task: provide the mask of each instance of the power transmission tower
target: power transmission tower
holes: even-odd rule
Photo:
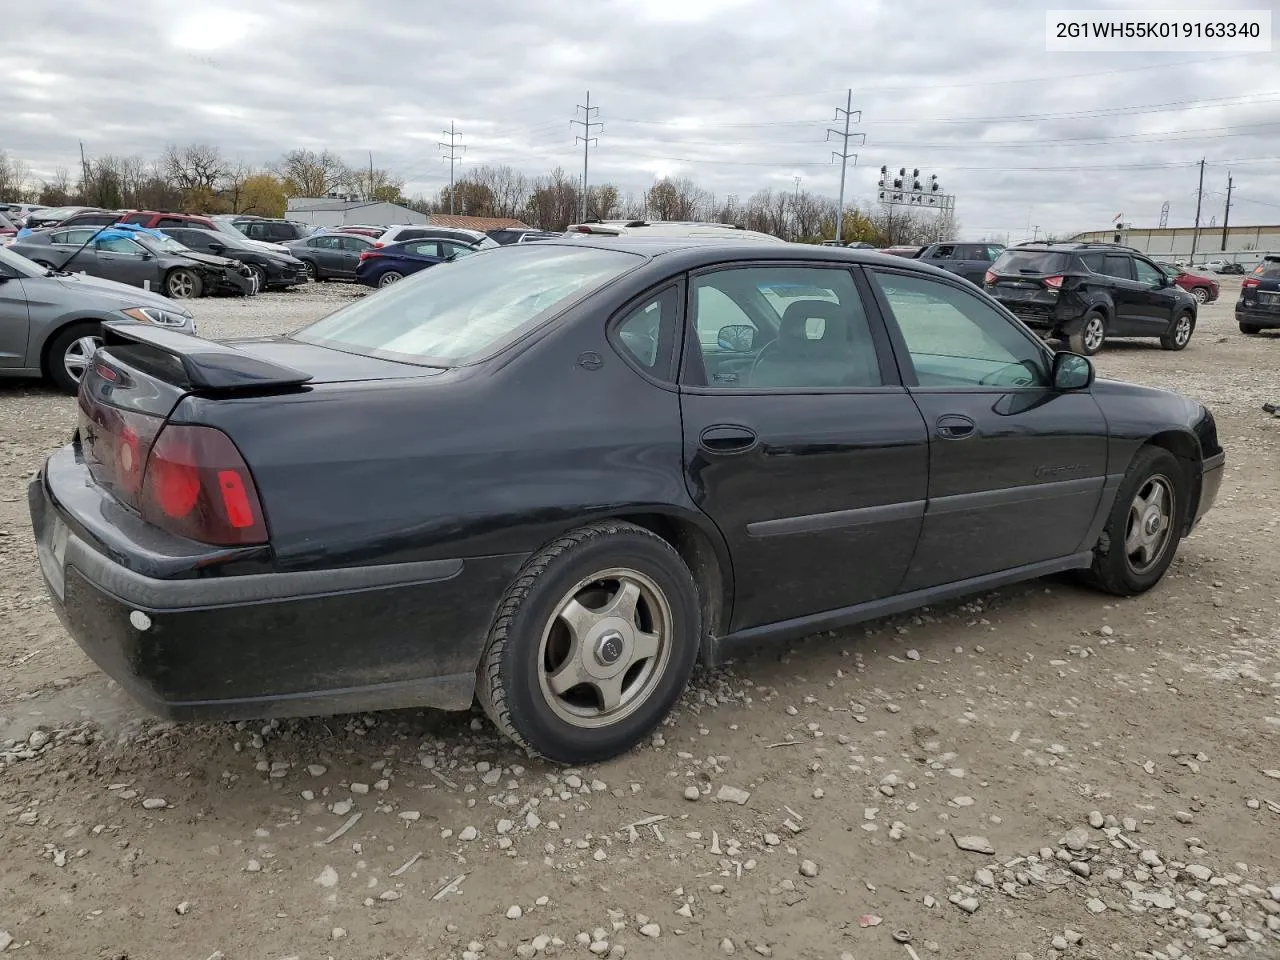
[[[1195,218],[1195,227],[1193,235],[1193,241],[1189,261],[1191,265],[1194,265],[1194,257],[1197,250],[1200,231],[1201,215],[1201,208],[1203,197],[1203,181],[1204,175],[1205,161],[1203,158],[1199,163],[1199,184],[1197,192],[1197,200]]]
[[[1220,250],[1225,252],[1228,239],[1228,235],[1229,215],[1231,207],[1231,198],[1233,183],[1232,176],[1229,172],[1228,179],[1225,208],[1224,211],[1224,219],[1222,231]]]
[[[581,215],[581,222],[586,222],[588,213],[588,161],[589,147],[594,143],[598,143],[598,138],[592,137],[591,132],[592,128],[602,128],[603,124],[592,120],[593,112],[598,114],[599,108],[590,106],[590,94],[588,89],[585,105],[576,105],[575,112],[575,117],[570,124],[583,127],[583,134],[575,137],[575,146],[580,140],[583,144],[584,152],[582,182]],[[579,120],[576,116],[577,109],[583,111],[583,119]]]
[[[1162,205],[1159,220],[1159,228],[1163,229],[1167,227],[1170,206],[1170,202],[1166,200]]]
[[[451,215],[455,213],[455,163],[460,160],[462,155],[465,151],[466,147],[457,143],[462,136],[455,131],[455,125],[452,121],[449,130],[443,132],[449,139],[448,143],[442,142],[437,143],[444,151],[443,158],[449,160],[450,168],[449,211]]]
[[[844,210],[844,202],[847,160],[852,156],[856,165],[857,155],[849,152],[849,137],[862,137],[860,144],[865,144],[865,134],[851,133],[849,128],[855,112],[860,123],[861,111],[852,111],[852,91],[850,87],[847,94],[846,108],[836,108],[834,120],[838,121],[843,117],[843,131],[828,127],[827,142],[834,135],[842,139],[842,151],[832,151],[832,163],[838,157],[841,162],[841,170],[835,238],[839,243],[843,244]]]

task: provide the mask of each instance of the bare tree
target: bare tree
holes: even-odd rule
[[[39,203],[48,206],[62,206],[67,205],[78,199],[78,195],[73,191],[70,174],[65,167],[60,166],[55,169],[53,177],[42,182],[37,199]]]
[[[532,190],[527,206],[526,220],[544,229],[563,232],[575,220],[580,207],[580,192],[576,178],[569,177],[561,167],[557,167],[550,176],[536,178],[532,184]]]
[[[820,236],[824,218],[830,216],[835,217],[829,201],[808,191],[793,193],[791,207],[791,224],[795,238],[801,240],[811,240]]]
[[[339,156],[327,150],[317,153],[311,150],[299,149],[286,152],[276,164],[274,172],[284,181],[288,195],[298,197],[322,197],[339,188],[348,187],[358,180],[358,174],[354,174]]]
[[[519,218],[526,210],[530,195],[530,186],[528,177],[508,165],[496,166],[483,165],[471,170],[464,179],[488,189],[490,201],[487,216],[515,219]]]
[[[170,144],[165,150],[161,159],[162,168],[166,177],[183,191],[213,192],[227,174],[231,166],[222,156],[218,147],[206,144],[192,144],[180,146]]]
[[[587,213],[588,219],[598,219],[602,220],[617,219],[620,211],[620,193],[617,186],[609,183],[589,186],[587,193]]]
[[[20,202],[26,200],[30,191],[30,169],[25,161],[17,158],[10,158],[4,151],[0,151],[0,199],[16,201]]]

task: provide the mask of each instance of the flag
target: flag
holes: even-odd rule
[[[1114,222],[1118,222],[1122,219],[1123,215],[1123,213],[1117,213],[1114,218]]]

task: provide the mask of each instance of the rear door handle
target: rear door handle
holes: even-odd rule
[[[731,455],[744,453],[755,447],[758,441],[758,436],[754,431],[744,426],[722,424],[709,426],[703,429],[699,437],[700,448],[709,453],[719,455]]]
[[[936,423],[937,435],[943,439],[962,439],[972,436],[976,429],[976,423],[971,418],[961,415],[952,414],[939,417]]]

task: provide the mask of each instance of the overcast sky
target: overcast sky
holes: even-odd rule
[[[1171,226],[1193,222],[1198,160],[1207,157],[1204,222],[1221,221],[1228,169],[1236,176],[1232,223],[1280,223],[1280,53],[1046,53],[1044,15],[1047,8],[1208,8],[1209,3],[976,0],[887,4],[878,0],[384,0],[357,3],[334,0],[60,1],[7,4],[0,59],[0,147],[46,176],[58,165],[76,169],[81,139],[88,154],[159,154],[167,142],[212,142],[233,158],[261,164],[294,147],[330,148],[358,165],[369,161],[407,179],[407,193],[433,193],[449,180],[437,143],[452,120],[466,149],[462,166],[505,162],[537,175],[559,165],[580,176],[582,154],[569,121],[589,90],[602,125],[591,155],[591,182],[608,179],[637,194],[662,175],[688,176],[719,196],[795,186],[836,195],[839,174],[825,135],[850,86],[866,140],[849,175],[848,199],[872,203],[880,165],[919,167],[955,194],[964,235],[1025,237],[1029,226],[1058,231],[1104,227],[1119,213],[1137,225],[1154,225],[1166,200]],[[1280,9],[1277,0],[1239,0],[1229,6]]]

